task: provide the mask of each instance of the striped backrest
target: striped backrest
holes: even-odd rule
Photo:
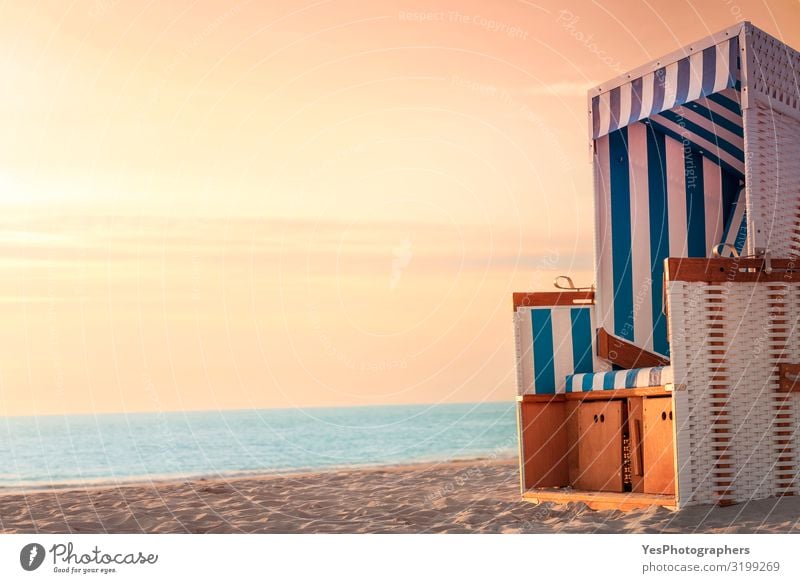
[[[518,394],[549,394],[564,393],[568,374],[608,370],[610,366],[596,357],[595,340],[596,321],[594,305],[579,306],[525,307],[518,308],[515,313],[515,327],[517,356]]]
[[[723,96],[726,100],[703,98],[696,105],[691,103],[621,128],[595,140],[596,260],[598,322],[606,330],[643,348],[668,357],[669,351],[662,295],[663,265],[666,257],[706,257],[725,237],[735,208],[743,210],[745,204],[736,205],[744,178],[741,133],[741,110],[736,121],[731,103],[737,103],[735,90]],[[716,137],[709,132],[717,132],[725,137]]]
[[[669,350],[662,294],[665,257],[707,257],[721,243],[730,243],[740,252],[746,248],[747,230],[744,195],[740,196],[745,174],[744,135],[741,102],[741,47],[747,43],[744,27],[737,25],[663,58],[645,68],[590,91],[595,178],[597,311],[598,324],[609,332],[640,347],[668,357]],[[733,254],[727,247],[721,254]]]

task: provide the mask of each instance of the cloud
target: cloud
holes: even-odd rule
[[[523,94],[528,96],[547,97],[576,97],[580,96],[585,97],[590,89],[598,84],[594,82],[586,80],[587,81],[563,81],[535,86],[528,87],[523,90]]]

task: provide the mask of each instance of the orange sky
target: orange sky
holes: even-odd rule
[[[796,1],[610,2],[447,1],[395,2],[131,2],[119,0],[8,2],[0,6],[0,246],[0,415],[495,400],[511,400],[515,392],[510,302],[512,290],[548,289],[553,276],[568,272],[580,283],[590,283],[593,232],[585,97],[587,88],[744,18],[794,46],[800,46],[800,6]]]

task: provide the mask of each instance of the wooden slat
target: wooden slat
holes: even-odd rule
[[[634,397],[653,397],[670,396],[671,393],[663,386],[657,386],[655,387],[649,387],[626,389],[596,390],[572,393],[568,393],[563,396],[568,400],[606,400],[627,398]]]
[[[660,366],[669,365],[669,360],[610,334],[602,327],[597,330],[597,352],[598,356],[626,369]]]
[[[512,295],[514,312],[521,307],[538,307],[561,306],[584,305],[590,305],[594,303],[594,291],[562,291],[560,292],[514,292]]]
[[[579,472],[574,484],[575,488],[592,491],[602,491],[623,492],[623,464],[622,453],[623,401],[607,401],[605,402],[584,402],[578,406],[578,454]]]
[[[643,455],[644,493],[675,495],[675,474],[672,399],[668,398],[650,398],[644,400],[642,414],[644,422],[644,434],[642,440],[644,450]]]
[[[565,421],[565,404],[564,400],[546,403],[540,402],[520,402],[520,422],[522,437],[522,449],[521,453],[524,479],[523,488],[548,486],[561,487],[568,485],[567,436]]]
[[[526,403],[544,403],[564,401],[566,396],[563,394],[525,394],[527,395],[518,396],[516,400]]]
[[[800,392],[800,364],[781,363],[779,366],[779,392],[784,393]]]
[[[714,258],[710,259],[700,258],[667,258],[666,278],[670,281],[703,282],[715,283],[732,282],[800,282],[800,259],[771,259],[772,272],[768,274],[764,271],[765,263],[764,259],[748,258]]]
[[[628,411],[628,429],[631,458],[631,483],[633,492],[644,492],[644,487],[643,474],[644,470],[643,451],[642,443],[643,437],[643,421],[642,414],[644,397],[632,397],[627,399]]]
[[[581,502],[595,510],[622,510],[626,511],[646,508],[653,506],[661,506],[672,509],[676,509],[676,501],[675,496],[637,493],[624,493],[572,490],[564,490],[552,488],[542,488],[525,491],[522,498],[533,503],[550,502],[562,503],[573,502]]]

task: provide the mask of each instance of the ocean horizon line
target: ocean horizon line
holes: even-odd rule
[[[477,401],[459,401],[432,403],[421,402],[374,404],[342,405],[320,405],[289,407],[268,407],[246,408],[242,407],[210,409],[164,409],[119,411],[25,414],[8,414],[0,415],[0,419],[23,419],[46,418],[81,417],[122,416],[151,415],[171,415],[201,413],[227,413],[269,411],[327,410],[381,408],[456,406],[461,405],[488,405],[507,404],[512,407],[516,404],[513,396],[508,399]]]

